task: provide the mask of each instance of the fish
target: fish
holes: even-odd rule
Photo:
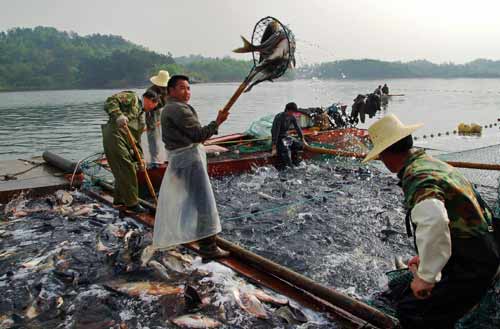
[[[283,306],[276,310],[275,314],[279,317],[285,320],[288,324],[295,325],[302,324],[308,322],[308,320],[304,313],[298,309],[289,305],[285,306]]]
[[[235,299],[237,305],[242,309],[250,314],[251,314],[258,318],[264,319],[268,319],[268,314],[261,302],[260,302],[255,295],[244,292],[241,292],[237,289],[233,289],[232,292]]]
[[[58,204],[63,205],[69,205],[73,202],[73,198],[71,194],[68,192],[64,190],[58,190],[53,194],[55,194],[56,200]]]
[[[285,305],[289,304],[289,300],[287,298],[283,297],[278,297],[272,296],[259,289],[255,289],[250,293],[252,294],[258,299],[263,302],[269,303],[275,305]]]
[[[162,264],[157,261],[153,260],[152,260],[148,262],[148,266],[152,267],[157,274],[163,279],[166,280],[170,280],[170,277],[166,269]]]
[[[222,323],[214,319],[198,314],[188,314],[176,318],[170,321],[181,328],[216,328],[222,325]]]
[[[151,245],[147,245],[143,250],[140,257],[141,261],[141,265],[142,267],[146,267],[151,259],[152,259],[156,251],[156,249]]]
[[[161,261],[164,266],[173,272],[182,273],[186,270],[185,266],[183,262],[177,258],[171,255],[167,255],[163,257],[162,257]]]
[[[395,267],[397,270],[402,269],[407,269],[408,267],[403,261],[401,256],[396,256],[394,257]]]
[[[132,297],[137,297],[145,294],[154,296],[175,295],[182,293],[183,289],[179,287],[171,286],[161,282],[142,281],[136,282],[123,282],[115,281],[103,284],[108,288],[123,293]]]
[[[272,201],[283,200],[280,198],[274,197],[263,192],[258,191],[257,194],[263,198],[267,200],[274,200]]]
[[[252,73],[248,76],[246,81],[250,82],[255,79],[246,89],[245,92],[249,92],[254,86],[263,81],[272,80],[277,71],[284,69],[283,65],[289,65],[289,67],[296,67],[294,54],[295,50],[295,43],[291,35],[291,31],[287,28],[282,28],[277,21],[272,21],[266,26],[259,45],[255,45],[242,36],[243,46],[232,51],[238,53],[259,52],[259,60]]]

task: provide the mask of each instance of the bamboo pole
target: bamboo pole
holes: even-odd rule
[[[249,80],[247,77],[240,85],[238,88],[229,100],[222,110],[224,112],[229,112],[229,111],[239,97],[243,92],[247,86],[249,82]]]
[[[153,198],[155,206],[158,202],[156,194],[148,174],[146,167],[135,142],[135,140],[130,131],[128,127],[129,126],[124,125],[124,130],[130,143],[131,144],[139,164],[139,170],[144,172],[145,177],[148,189]]]
[[[487,170],[495,170],[500,171],[500,164],[489,164],[481,163],[463,162],[449,161],[445,161],[449,164],[455,167],[464,168],[476,169]]]
[[[306,277],[256,254],[242,248],[224,239],[217,237],[217,244],[222,248],[231,252],[231,255],[239,258],[254,265],[258,269],[263,270],[279,278],[288,282],[297,287],[334,305],[379,328],[397,328],[395,319],[368,305],[327,287],[321,285]]]
[[[363,158],[367,155],[366,154],[362,153],[351,152],[338,150],[311,146],[304,141],[304,149],[310,152],[322,154],[334,155],[339,156],[350,157],[359,158]]]

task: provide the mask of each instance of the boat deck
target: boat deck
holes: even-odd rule
[[[28,160],[8,160],[0,161],[0,203],[6,203],[11,199],[22,192],[32,197],[51,192],[60,189],[69,187],[69,181],[65,178],[65,174],[61,171],[49,165],[40,157],[36,157]]]

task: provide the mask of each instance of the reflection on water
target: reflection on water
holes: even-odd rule
[[[241,96],[231,111],[229,119],[221,128],[220,134],[245,131],[252,121],[259,117],[281,111],[286,103],[294,101],[301,107],[327,106],[338,101],[351,105],[356,94],[370,93],[381,82],[387,82],[392,92],[406,95],[392,98],[382,112],[378,113],[377,118],[389,112],[397,114],[405,123],[423,122],[425,126],[416,134],[428,134],[454,130],[460,122],[485,124],[494,123],[499,116],[498,80],[464,79],[447,80],[437,79],[415,79],[380,81],[324,81],[314,80],[266,83]],[[76,160],[102,149],[100,125],[108,120],[102,108],[105,98],[120,90],[72,90],[66,91],[10,92],[0,94],[0,159],[12,159],[40,154],[48,149]],[[215,118],[218,109],[223,107],[237,87],[235,83],[193,85],[192,105],[196,108],[204,124]],[[451,151],[471,148],[498,143],[498,128],[485,130],[484,138],[466,139],[451,136],[419,141],[423,146]],[[366,122],[364,128],[371,123],[373,119]],[[144,90],[136,90],[139,94]]]

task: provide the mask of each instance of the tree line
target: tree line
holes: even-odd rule
[[[201,55],[193,55],[174,58],[171,53],[160,54],[128,41],[119,36],[95,34],[87,36],[80,36],[73,32],[63,32],[51,27],[37,27],[33,28],[16,28],[0,33],[0,90],[72,89],[85,88],[127,88],[144,86],[149,83],[148,78],[160,69],[166,69],[172,74],[186,74],[199,82],[241,82],[248,73],[252,65],[251,61],[226,58],[208,58]],[[344,79],[432,78],[456,78],[460,77],[479,78],[500,78],[500,61],[480,59],[464,64],[436,64],[423,60],[407,62],[391,62],[368,59],[362,60],[343,60],[304,66],[286,75],[285,79],[303,78]]]

